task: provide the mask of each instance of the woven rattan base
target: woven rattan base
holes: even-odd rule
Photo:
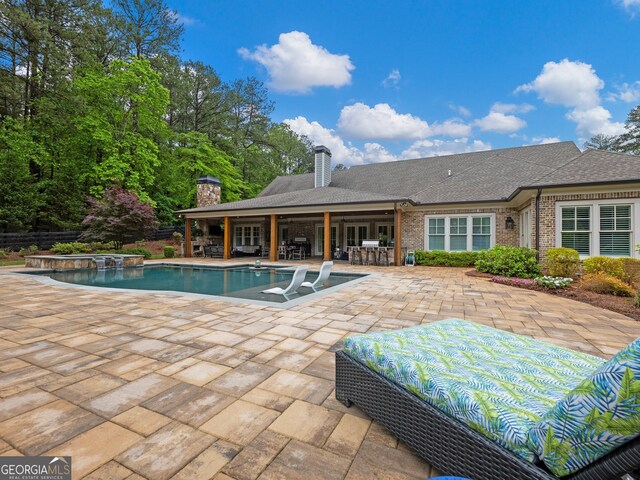
[[[464,424],[450,417],[351,358],[341,351],[336,351],[336,398],[347,406],[356,405],[413,449],[420,457],[445,474],[466,477],[476,480],[549,480],[558,478],[546,470],[528,462],[476,432]],[[632,478],[636,478],[640,467],[640,439],[636,439],[566,479],[571,480],[608,480],[619,479],[626,473],[633,474]]]

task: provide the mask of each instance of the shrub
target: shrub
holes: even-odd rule
[[[513,277],[496,276],[491,278],[491,281],[495,283],[512,286],[523,288],[531,288],[537,285],[536,281],[534,279]]]
[[[171,246],[164,246],[163,252],[165,258],[174,258],[175,256],[175,247]]]
[[[0,249],[0,258],[6,258],[8,255],[8,253],[6,249]]]
[[[638,289],[635,294],[633,303],[635,307],[640,307],[640,289]]]
[[[526,278],[532,278],[540,275],[540,265],[536,258],[536,251],[525,247],[510,247],[497,245],[493,249],[486,251],[478,252],[478,259],[475,263],[476,269],[481,272],[489,273],[502,276]]]
[[[562,248],[552,248],[548,250],[545,258],[547,267],[550,275],[556,277],[577,278],[577,274],[580,268],[580,262],[579,253],[573,249],[560,247]]]
[[[583,278],[580,284],[580,288],[589,291],[605,294],[630,297],[635,294],[634,290],[632,287],[616,277],[603,273],[587,273]]]
[[[586,258],[583,262],[585,272],[589,274],[598,273],[602,273],[616,278],[625,282],[625,274],[622,261],[618,258],[613,258],[601,256]]]
[[[134,242],[137,249],[138,248],[146,246],[147,241],[145,240],[138,240]]]
[[[478,252],[448,252],[440,250],[434,250],[432,251],[416,251],[416,264],[426,266],[440,266],[463,267],[467,267],[474,266],[475,262],[478,258]]]
[[[92,242],[91,241],[90,246],[91,251],[95,252],[102,251],[113,251],[116,247],[115,242]]]
[[[61,255],[79,254],[88,253],[91,251],[91,247],[89,244],[80,242],[72,242],[68,243],[57,243],[53,245],[51,249],[54,254]]]
[[[182,243],[183,239],[183,235],[181,232],[175,231],[172,235],[173,240],[176,245],[180,245]]]
[[[573,279],[568,277],[542,276],[535,279],[537,284],[545,288],[552,289],[558,289],[565,288],[573,282]]]
[[[621,260],[623,268],[625,278],[623,280],[633,285],[640,281],[640,260],[632,258],[622,258]]]
[[[115,251],[115,253],[119,254],[138,255],[143,255],[145,259],[148,259],[152,257],[152,253],[148,249],[140,248],[127,248],[125,249],[120,249]]]
[[[24,247],[19,250],[18,254],[20,257],[24,257],[30,255],[32,255],[37,252],[38,248],[35,244],[25,248]]]

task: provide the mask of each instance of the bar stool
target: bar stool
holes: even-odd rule
[[[367,247],[365,250],[365,257],[366,265],[371,265],[370,257],[373,261],[373,264],[376,265],[378,264],[377,257],[377,251],[376,253],[377,248],[373,247]]]
[[[378,249],[378,265],[382,264],[383,255],[385,259],[385,266],[389,267],[389,252],[388,248],[384,247]]]
[[[361,248],[357,247],[352,247],[351,262],[352,266],[353,264],[357,264],[359,265],[363,264],[363,258]]]

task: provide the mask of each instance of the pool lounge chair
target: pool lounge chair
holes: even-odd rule
[[[420,456],[444,474],[480,480],[552,480],[560,478],[574,480],[640,479],[640,339],[633,342],[608,361],[589,355],[463,320],[450,319],[431,324],[394,331],[352,336],[346,339],[336,355],[336,398],[347,406],[356,405],[402,440]]]
[[[320,269],[317,279],[313,282],[303,282],[300,287],[312,288],[315,292],[318,287],[322,287],[329,277],[333,266],[333,261],[324,261]]]
[[[297,292],[304,280],[308,269],[308,265],[303,265],[297,267],[294,272],[292,279],[290,283],[286,288],[276,287],[262,291],[262,293],[274,294],[283,295],[286,299],[289,295]]]

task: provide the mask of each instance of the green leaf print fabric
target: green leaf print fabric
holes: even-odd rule
[[[345,353],[454,418],[529,461],[536,461],[536,456],[527,443],[527,434],[546,412],[604,363],[603,359],[463,320],[449,319],[430,324],[399,330],[351,336],[345,340],[342,347]]]
[[[562,400],[549,411],[532,429],[529,435],[530,446],[555,475],[562,476],[572,473],[589,464],[627,442],[640,435],[640,339],[637,339],[601,366],[578,385]]]

